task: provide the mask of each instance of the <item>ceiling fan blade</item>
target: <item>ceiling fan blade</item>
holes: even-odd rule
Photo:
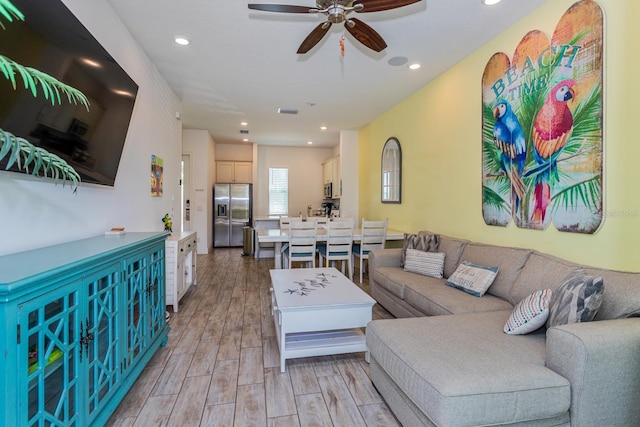
[[[353,6],[356,6],[357,4],[361,4],[365,7],[357,12],[361,13],[383,11],[397,8],[409,5],[420,1],[422,0],[357,0],[353,2]]]
[[[297,52],[299,54],[305,54],[317,44],[324,36],[327,32],[331,26],[331,22],[325,21],[317,26],[305,39],[300,46]]]
[[[306,6],[280,5],[282,4],[248,4],[249,9],[264,11],[272,12],[291,13],[316,13],[319,9]]]
[[[387,47],[387,45],[383,38],[372,28],[356,18],[350,18],[345,24],[345,28],[360,42],[367,47],[377,52],[381,51]]]

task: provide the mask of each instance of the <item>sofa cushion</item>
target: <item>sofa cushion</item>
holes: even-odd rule
[[[405,257],[404,268],[405,271],[411,272],[436,278],[443,278],[443,273],[445,254],[441,252],[425,252],[421,250],[411,249],[407,249]]]
[[[457,239],[441,235],[438,248],[438,251],[445,253],[444,277],[448,278],[451,276],[457,267],[460,261],[460,257],[467,242],[466,240]]]
[[[591,268],[585,268],[586,274],[602,277],[605,285],[602,304],[594,320],[610,320],[614,319],[640,316],[640,273],[633,273]]]
[[[553,294],[550,302],[552,306],[557,296],[557,290],[565,279],[578,265],[549,255],[535,252],[530,255],[515,281],[509,295],[509,301],[514,305],[535,291],[548,288],[552,290]]]
[[[516,305],[511,314],[504,327],[504,332],[508,334],[520,335],[527,334],[536,330],[545,325],[549,315],[549,304],[552,293],[551,289],[545,289],[534,292]]]
[[[393,295],[403,300],[405,296],[405,289],[407,285],[416,282],[420,282],[426,279],[430,279],[428,277],[404,271],[402,267],[378,267],[371,273],[376,286],[384,289]]]
[[[460,289],[477,297],[482,297],[486,291],[494,281],[498,272],[498,267],[491,267],[475,264],[468,261],[463,261],[445,283],[448,285]]]
[[[531,250],[474,243],[469,243],[465,246],[460,258],[463,261],[469,261],[476,264],[488,266],[495,266],[499,268],[499,272],[495,280],[487,292],[493,295],[509,300],[510,292],[517,277],[530,255]],[[515,305],[520,299],[511,303]]]
[[[437,251],[438,247],[438,234],[409,234],[405,233],[404,236],[403,249],[401,259],[401,265],[404,265],[406,254],[407,249],[416,249],[425,252],[433,252]]]
[[[405,302],[419,310],[425,315],[431,316],[502,310],[511,310],[513,307],[510,303],[494,296],[486,294],[481,298],[479,298],[455,288],[445,285],[445,280],[425,277],[423,280],[416,280],[410,283],[405,287],[404,294]]]
[[[547,327],[572,323],[587,322],[594,319],[601,305],[604,288],[603,277],[588,276],[584,270],[579,268],[568,275],[558,290],[558,296],[551,307]]]
[[[502,328],[511,311],[504,311],[403,319],[375,320],[369,323],[366,330],[366,342],[373,358],[416,406],[430,417],[435,425],[490,425],[516,423],[561,416],[569,410],[571,396],[570,385],[566,379],[545,367],[545,334],[509,335],[503,333]]]

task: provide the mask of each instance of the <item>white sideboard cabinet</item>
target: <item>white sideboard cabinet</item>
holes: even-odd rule
[[[197,243],[197,232],[182,232],[180,233],[174,233],[165,241],[166,249],[166,304],[173,306],[174,313],[178,313],[178,302],[192,285],[196,285],[197,279],[196,269],[197,263],[197,255],[196,251]]]

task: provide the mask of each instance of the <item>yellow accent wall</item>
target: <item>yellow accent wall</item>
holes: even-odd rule
[[[640,38],[640,3],[636,0],[598,0],[605,14],[604,154],[604,220],[597,233],[590,235],[560,232],[551,224],[545,231],[519,229],[512,223],[507,227],[486,226],[482,217],[481,146],[481,80],[485,64],[495,52],[504,52],[511,56],[518,43],[527,32],[534,29],[542,30],[551,36],[558,21],[575,0],[550,0],[544,5],[359,131],[359,214],[366,218],[389,218],[389,227],[409,232],[428,230],[473,241],[535,249],[577,262],[600,267],[640,272],[640,114],[640,57],[635,45]],[[380,157],[384,143],[392,135],[399,139],[403,152],[402,204],[381,204],[380,199]]]

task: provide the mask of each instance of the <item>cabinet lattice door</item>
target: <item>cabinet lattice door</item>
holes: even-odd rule
[[[120,336],[118,328],[118,321],[122,308],[120,303],[124,289],[120,264],[114,264],[111,268],[86,278],[84,288],[87,292],[87,304],[82,304],[88,311],[85,317],[84,330],[86,339],[83,348],[82,358],[86,363],[86,375],[88,387],[87,393],[82,393],[88,400],[89,421],[93,421],[93,413],[100,407],[101,403],[110,397],[117,390],[117,386],[121,376],[119,348],[120,348]]]
[[[80,405],[80,393],[78,381],[79,373],[79,359],[81,350],[80,337],[80,295],[81,281],[77,281],[19,306],[20,325],[24,325],[20,336],[18,369],[20,374],[19,378],[21,424],[30,426],[53,425],[78,426],[78,409]],[[27,402],[22,401],[26,396]]]

